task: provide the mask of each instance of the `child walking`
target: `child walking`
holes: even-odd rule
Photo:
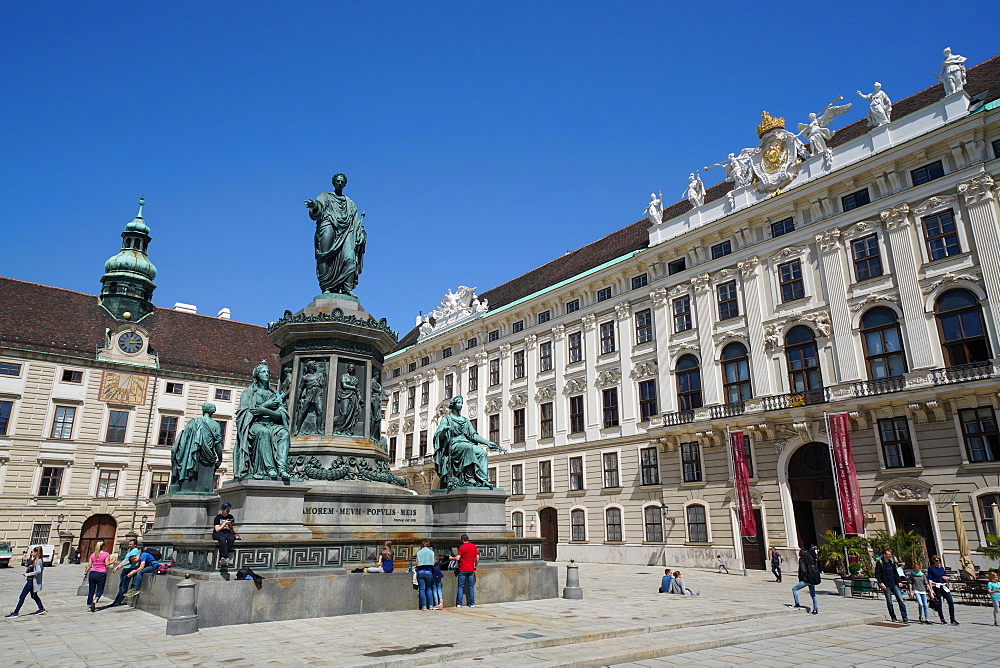
[[[990,595],[993,608],[994,626],[1000,626],[1000,576],[994,571],[989,571],[987,588]]]
[[[918,608],[918,623],[926,624],[930,624],[928,608],[928,592],[930,588],[927,576],[921,569],[921,564],[915,562],[912,565],[910,572],[907,577],[909,582],[911,592],[916,600]]]

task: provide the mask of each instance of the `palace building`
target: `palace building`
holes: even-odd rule
[[[819,542],[826,529],[841,529],[825,415],[848,413],[866,531],[906,529],[921,533],[929,550],[957,566],[955,503],[973,548],[997,531],[1000,497],[1000,330],[1000,232],[996,182],[1000,176],[1000,56],[968,69],[964,88],[946,95],[941,83],[888,106],[878,91],[855,103],[855,112],[871,107],[871,115],[824,134],[820,128],[845,109],[819,115],[808,147],[784,129],[784,119],[766,114],[757,131],[762,145],[731,159],[730,179],[626,227],[480,295],[465,287],[447,293],[441,305],[404,337],[386,363],[384,432],[398,473],[420,492],[435,488],[432,435],[451,395],[465,396],[465,413],[484,437],[503,446],[509,454],[490,454],[490,476],[511,495],[506,508],[514,533],[543,538],[546,559],[710,567],[718,553],[749,568],[762,568],[771,545],[790,557],[798,545]],[[728,444],[730,431],[743,431],[757,537],[740,538]]]

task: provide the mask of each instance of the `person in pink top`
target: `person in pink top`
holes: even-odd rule
[[[104,550],[104,541],[98,541],[89,557],[84,574],[84,581],[88,582],[88,592],[87,607],[90,612],[95,612],[97,601],[102,597],[107,577],[107,563],[114,560],[113,556]]]

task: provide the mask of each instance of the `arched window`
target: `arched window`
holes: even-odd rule
[[[659,506],[647,506],[643,509],[644,515],[645,542],[663,542],[663,536],[662,513]]]
[[[955,289],[944,293],[938,298],[935,307],[946,364],[952,366],[987,361],[991,356],[981,307],[977,298],[967,290]]]
[[[676,368],[678,403],[680,411],[688,411],[702,407],[702,399],[700,379],[700,370],[698,361],[693,355],[684,355],[677,363]]]
[[[570,514],[571,524],[571,540],[579,542],[586,541],[586,519],[584,510],[580,509],[573,509]]]
[[[740,343],[733,342],[724,347],[721,355],[722,363],[725,401],[730,404],[743,402],[752,398],[752,393],[748,355],[745,347]]]
[[[524,534],[524,514],[520,511],[514,511],[511,516],[511,521],[512,529],[516,537],[521,538]]]
[[[806,326],[795,326],[785,335],[786,357],[788,368],[790,387],[792,392],[802,392],[810,390],[820,390],[823,385],[814,332]]]
[[[605,510],[606,532],[606,540],[609,542],[619,542],[623,541],[622,524],[622,516],[621,509],[616,507],[610,507]]]
[[[898,320],[894,312],[886,308],[876,308],[867,312],[861,319],[861,330],[864,346],[869,378],[874,380],[902,375],[907,372],[907,368]]]
[[[686,507],[686,521],[688,537],[688,542],[698,542],[703,543],[708,542],[708,532],[706,510],[704,505],[698,504],[692,504]]]

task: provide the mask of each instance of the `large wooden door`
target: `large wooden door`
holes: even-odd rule
[[[764,530],[760,509],[754,509],[753,511],[758,531],[758,536],[754,537],[742,537],[742,546],[745,569],[762,570],[767,570],[766,549],[764,534]]]
[[[558,529],[558,514],[555,508],[542,508],[539,513],[542,543],[542,547],[541,551],[542,559],[546,561],[555,561],[557,557]]]
[[[81,563],[85,562],[88,556],[93,550],[98,541],[104,541],[104,550],[108,552],[115,552],[114,540],[116,535],[117,524],[113,516],[100,514],[89,517],[83,524],[81,531],[80,546]]]

